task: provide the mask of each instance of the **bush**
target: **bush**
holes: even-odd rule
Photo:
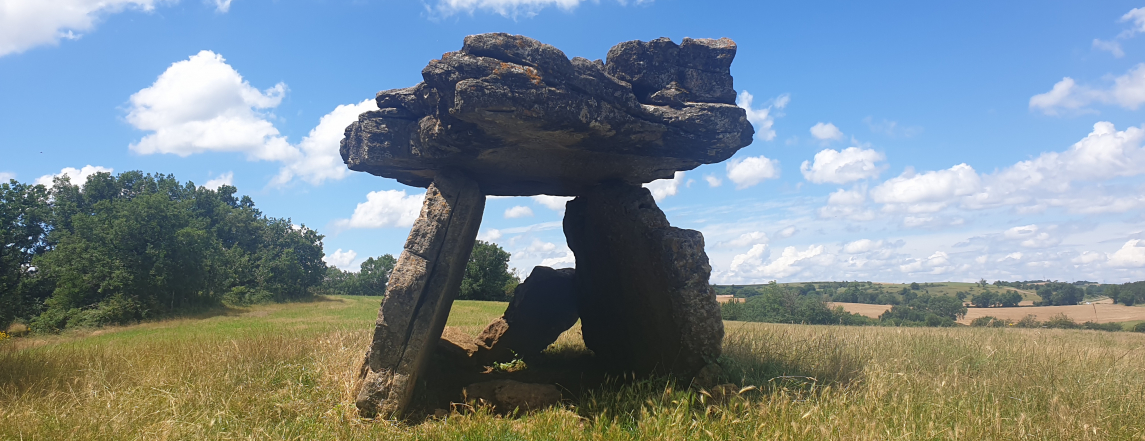
[[[1109,332],[1118,332],[1123,331],[1123,326],[1118,323],[1099,323],[1088,321],[1082,324],[1083,329],[1106,331]]]
[[[969,326],[976,327],[991,327],[998,328],[1012,326],[1016,325],[1010,319],[1001,319],[991,316],[985,316],[974,319]]]
[[[1140,332],[1145,333],[1145,322],[1141,322],[1143,323],[1137,323],[1132,329],[1133,332]]]
[[[1035,315],[1029,314],[1014,324],[1016,327],[1025,328],[1039,328],[1043,325],[1036,319]]]
[[[1063,313],[1059,313],[1042,324],[1047,328],[1068,329],[1080,329],[1081,325],[1077,324],[1074,320],[1070,318]]]

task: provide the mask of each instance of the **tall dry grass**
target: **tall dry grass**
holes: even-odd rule
[[[9,342],[0,347],[0,439],[531,439],[858,439],[1145,439],[1145,334],[1057,330],[841,327],[729,323],[723,363],[728,381],[758,389],[722,398],[714,391],[697,391],[660,379],[601,389],[563,407],[516,417],[501,417],[482,410],[414,424],[358,421],[353,408],[357,364],[368,339],[377,299],[347,299],[337,302],[254,308],[250,314],[136,326],[95,335],[84,334]],[[474,330],[497,314],[502,305],[461,304],[450,322]],[[577,350],[575,331],[561,338],[562,348]]]

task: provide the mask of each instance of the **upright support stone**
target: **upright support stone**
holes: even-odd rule
[[[420,216],[414,225],[391,276],[376,322],[374,337],[362,366],[363,384],[355,402],[363,417],[388,416],[402,413],[410,401],[419,375],[442,334],[452,303],[456,298],[481,221],[485,200],[477,183],[460,173],[439,172],[427,191]]]
[[[709,282],[710,269],[701,232],[671,227],[647,189],[632,184],[614,183],[602,185],[568,203],[564,220],[565,235],[577,261],[574,281],[585,344],[606,365],[626,373],[671,373],[689,377],[719,357],[723,335],[720,310]]]

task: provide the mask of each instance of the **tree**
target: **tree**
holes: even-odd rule
[[[389,278],[396,264],[396,259],[390,254],[386,254],[377,258],[370,257],[360,265],[360,270],[358,275],[360,295],[370,295],[379,296],[384,295]]]
[[[49,246],[46,240],[49,213],[47,188],[41,185],[28,185],[12,180],[8,183],[0,183],[0,257],[0,331],[5,330],[16,317],[26,315],[34,310],[36,306],[42,299],[28,298],[29,290],[27,286],[36,272],[32,264],[33,258],[47,251]]]
[[[975,306],[981,308],[987,308],[993,306],[997,303],[998,299],[997,295],[992,292],[988,291],[983,292],[975,295],[971,298],[971,303]]]
[[[508,263],[510,254],[495,244],[477,239],[475,243],[468,262],[458,298],[468,300],[506,301],[510,299],[512,293],[506,291],[508,287],[519,281],[509,270]]]
[[[999,295],[997,301],[1002,307],[1017,307],[1022,300],[1021,294],[1016,291],[1012,290],[1007,290],[1006,293]]]
[[[914,291],[919,291],[917,290],[921,289],[920,285],[916,282],[912,282],[910,285],[910,289]]]

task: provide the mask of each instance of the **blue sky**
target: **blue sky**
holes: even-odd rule
[[[1125,2],[735,2],[528,0],[320,1],[210,0],[0,0],[0,178],[36,182],[64,172],[79,178],[97,170],[162,172],[203,185],[233,184],[270,216],[285,217],[323,232],[329,262],[350,269],[369,256],[399,252],[425,190],[343,168],[336,154],[343,127],[371,105],[376,91],[415,85],[427,61],[460,48],[464,35],[485,32],[521,33],[557,47],[571,57],[602,58],[613,44],[633,39],[731,37],[740,47],[732,69],[740,99],[757,130],[756,141],[725,163],[705,166],[650,185],[673,225],[703,231],[716,283],[823,280],[934,281],[1053,279],[1118,282],[1145,278],[1145,4]],[[568,266],[572,261],[560,229],[561,201],[553,198],[490,198],[480,235],[513,253],[512,265],[526,274],[534,265]]]

